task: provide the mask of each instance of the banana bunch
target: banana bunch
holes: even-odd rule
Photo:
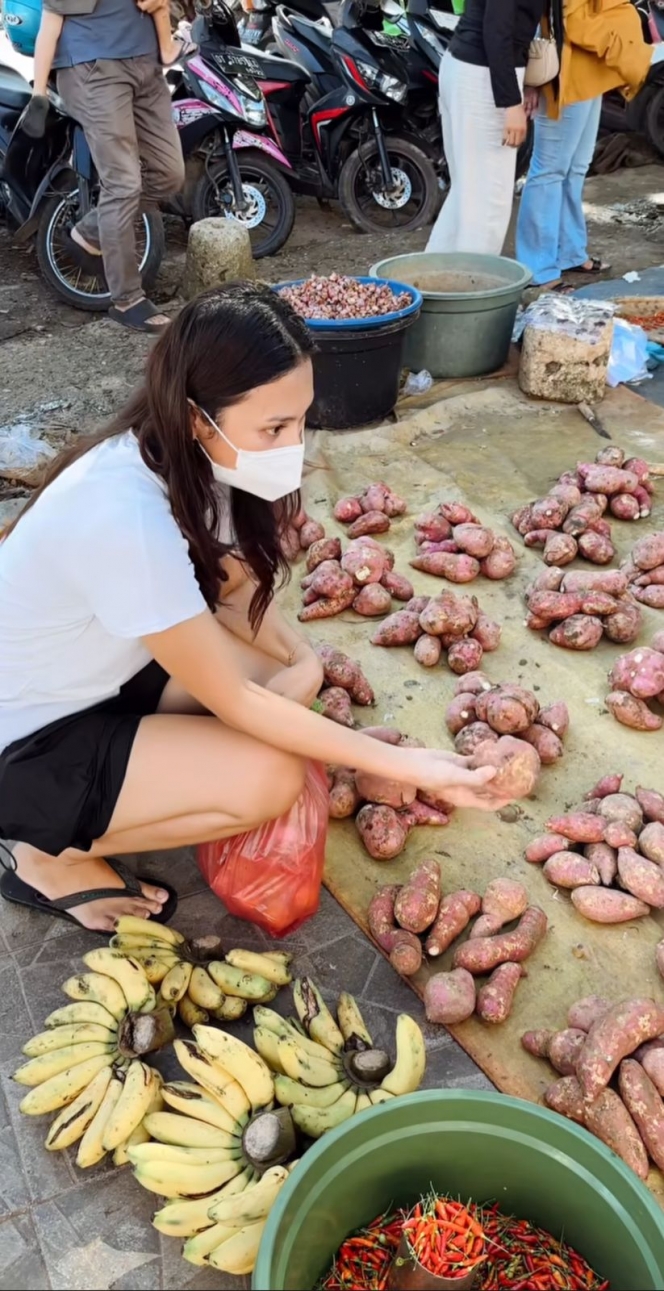
[[[30,1088],[19,1106],[23,1114],[36,1116],[59,1110],[44,1143],[50,1152],[78,1143],[77,1164],[86,1169],[113,1151],[115,1164],[123,1164],[130,1146],[150,1136],[141,1126],[147,1112],[161,1107],[160,1075],[140,1060],[140,1056],[170,1042],[174,1034],[171,1015],[166,1008],[157,1008],[157,997],[140,964],[108,948],[90,951],[83,959],[89,971],[68,979],[61,988],[73,1002],[52,1012],[46,1019],[45,1030],[28,1041],[23,1050],[28,1060],[14,1074],[15,1081]]]
[[[294,982],[293,994],[299,1021],[285,1019],[271,1009],[261,1006],[254,1007],[254,1042],[257,1050],[274,1073],[275,1096],[282,1106],[291,1108],[293,1121],[308,1137],[317,1138],[356,1113],[394,1097],[415,1091],[423,1079],[426,1059],[423,1035],[410,1015],[398,1015],[396,1032],[396,1062],[393,1067],[388,1055],[375,1048],[355,1000],[345,992],[339,999],[336,1021],[314,984],[307,977]]]
[[[293,981],[288,970],[292,956],[284,952],[257,953],[241,949],[232,949],[224,957],[220,940],[214,936],[188,941],[174,929],[132,916],[123,916],[117,921],[116,932],[110,944],[115,951],[141,963],[149,982],[160,987],[159,995],[161,1002],[177,1009],[180,1018],[189,1028],[206,1023],[212,1018],[224,1022],[237,1020],[245,1014],[249,1002],[268,1003],[274,999],[279,988]]]
[[[175,1040],[175,1051],[182,1067],[193,1080],[168,1082],[160,1090],[164,1110],[149,1110],[141,1124],[147,1140],[128,1146],[127,1155],[140,1185],[168,1199],[154,1217],[154,1226],[164,1234],[186,1239],[182,1255],[193,1264],[209,1264],[226,1273],[242,1275],[252,1271],[266,1218],[289,1172],[282,1163],[296,1148],[291,1118],[282,1108],[273,1113],[274,1085],[271,1073],[260,1056],[234,1036],[198,1023],[194,1030],[196,1042]]]

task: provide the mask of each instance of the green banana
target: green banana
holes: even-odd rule
[[[354,1089],[350,1089],[330,1107],[325,1109],[315,1108],[296,1104],[292,1109],[292,1116],[295,1123],[305,1134],[312,1138],[318,1138],[328,1131],[343,1123],[354,1114],[357,1100],[357,1096]]]
[[[341,1065],[333,1061],[330,1054],[327,1059],[314,1057],[307,1053],[296,1039],[278,1040],[280,1062],[285,1073],[293,1079],[314,1087],[321,1087],[337,1083],[343,1075]]]
[[[277,1074],[274,1079],[275,1093],[278,1102],[283,1106],[304,1105],[312,1107],[323,1108],[329,1107],[339,1099],[349,1087],[349,1081],[339,1081],[325,1087],[313,1088],[305,1086],[298,1081],[286,1076]]]

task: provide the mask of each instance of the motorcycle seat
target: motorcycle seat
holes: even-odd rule
[[[290,25],[295,27],[300,26],[314,29],[320,36],[331,39],[333,32],[332,24],[328,18],[324,17],[317,19],[311,19],[298,12],[287,11],[288,16],[291,21]]]
[[[0,105],[6,108],[21,110],[26,106],[31,96],[31,88],[28,82],[19,72],[4,64],[0,64]]]

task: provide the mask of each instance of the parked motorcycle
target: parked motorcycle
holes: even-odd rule
[[[272,31],[272,20],[276,12],[276,0],[241,0],[243,16],[238,25],[241,38],[243,44],[255,48],[276,52],[276,46]],[[297,11],[314,22],[325,18],[333,28],[339,24],[341,7],[340,0],[297,0]]]
[[[31,94],[30,85],[20,73],[0,63],[0,211],[13,230],[16,242],[24,243],[34,239],[40,269],[45,280],[58,296],[72,307],[93,312],[108,309],[111,298],[102,272],[99,277],[88,275],[70,254],[68,232],[95,204],[100,187],[83,131],[66,113],[56,95],[52,95],[43,137],[36,140],[29,137],[20,129],[19,120]],[[142,280],[147,291],[155,278],[164,254],[164,234],[160,213],[151,212],[143,214],[137,223],[137,243]]]

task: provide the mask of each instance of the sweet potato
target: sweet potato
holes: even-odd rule
[[[547,1058],[549,1045],[554,1033],[552,1030],[540,1029],[523,1033],[521,1037],[521,1043],[523,1048],[530,1054],[535,1057],[542,1058]]]
[[[384,510],[389,518],[397,518],[407,512],[407,502],[387,486],[386,488],[384,502]]]
[[[564,851],[553,854],[543,865],[543,872],[548,881],[557,886],[567,889],[572,889],[586,885],[599,885],[601,881],[599,871],[589,859],[574,852]]]
[[[655,697],[664,689],[664,654],[646,647],[640,647],[618,658],[609,676],[609,680],[613,689],[625,689],[637,698],[644,699]]]
[[[530,522],[534,528],[554,530],[560,528],[569,510],[568,506],[559,497],[547,496],[532,503],[530,509]]]
[[[584,847],[584,854],[587,859],[598,871],[601,883],[609,888],[617,875],[617,850],[605,842],[593,844],[589,844]]]
[[[664,909],[664,873],[657,864],[643,856],[630,847],[621,847],[618,851],[618,873],[621,885],[627,891],[640,900],[657,909]]]
[[[367,584],[380,583],[387,571],[384,553],[375,546],[359,540],[349,546],[341,559],[341,566],[344,571],[349,574],[356,585],[361,587]]]
[[[440,869],[437,861],[433,859],[424,859],[401,889],[395,901],[395,917],[400,926],[413,933],[422,933],[433,923],[437,914],[441,896]]]
[[[586,1128],[610,1148],[642,1179],[647,1178],[649,1168],[646,1151],[638,1130],[627,1109],[618,1094],[609,1089],[603,1089],[593,1103],[585,1105],[584,1122]]]
[[[641,853],[652,862],[664,867],[664,824],[659,822],[649,822],[642,830],[639,835],[638,844]]]
[[[597,617],[577,614],[560,623],[549,632],[549,640],[554,644],[570,650],[581,651],[592,650],[600,642],[603,632],[603,621]]]
[[[569,593],[549,591],[535,591],[528,595],[528,608],[538,618],[548,623],[566,619],[581,612],[581,595],[576,593]]]
[[[518,509],[512,514],[511,519],[512,524],[522,536],[526,534],[531,526],[531,505],[528,504]]]
[[[586,1032],[590,1031],[592,1025],[612,1007],[611,1002],[606,998],[595,994],[583,997],[570,1006],[568,1013],[568,1026]]]
[[[641,1044],[658,1036],[664,1029],[664,1010],[653,998],[629,998],[616,1003],[592,1025],[577,1064],[577,1074],[585,1099],[590,1102],[607,1086],[620,1061],[629,1055]]]
[[[307,550],[317,542],[325,539],[325,530],[322,524],[312,519],[308,518],[299,530],[299,539],[301,548]]]
[[[334,819],[343,819],[354,815],[361,802],[361,798],[356,786],[354,773],[351,769],[344,767],[335,767],[333,782],[329,796],[329,807],[330,817]]]
[[[490,972],[501,963],[512,962],[521,963],[531,955],[545,935],[547,927],[547,918],[543,911],[537,907],[531,906],[525,911],[516,929],[491,937],[468,940],[455,951],[453,963],[454,967],[462,967],[474,974],[484,974]]]
[[[402,738],[402,733],[396,728],[384,726],[368,726],[362,728],[362,734],[369,737],[394,746],[398,746],[401,742]]]
[[[634,1121],[647,1151],[655,1164],[660,1169],[664,1168],[664,1106],[660,1093],[642,1065],[637,1061],[627,1058],[621,1063],[619,1071],[619,1090],[624,1104]]]
[[[571,841],[559,834],[548,833],[534,838],[525,850],[525,859],[529,862],[535,864],[541,864],[557,853],[571,849]]]
[[[622,847],[636,847],[638,841],[637,834],[621,821],[611,821],[607,823],[604,834],[604,841],[613,849],[618,849]]]
[[[549,496],[556,497],[570,508],[576,505],[581,501],[582,495],[580,488],[576,484],[559,482],[549,490]]]
[[[470,509],[463,504],[456,502],[448,502],[439,504],[439,511],[453,526],[456,525],[470,523],[478,523],[476,517]]]
[[[340,498],[335,505],[333,512],[334,519],[343,524],[349,524],[359,518],[362,513],[362,507],[357,496]]]
[[[585,496],[578,505],[570,509],[562,524],[563,532],[577,538],[587,530],[589,524],[600,517],[602,513],[602,509],[596,498]]]
[[[422,634],[418,616],[405,610],[401,610],[388,615],[377,628],[371,638],[371,643],[376,646],[391,647],[413,644]]]
[[[448,824],[450,817],[449,813],[426,803],[418,797],[398,814],[408,828],[424,826],[442,827]]]
[[[458,554],[458,548],[452,539],[449,539],[436,542],[425,540],[418,544],[419,548],[420,554],[439,552],[444,552]]]
[[[554,1034],[551,1039],[547,1055],[551,1064],[558,1073],[563,1076],[575,1075],[577,1059],[586,1040],[586,1032],[581,1029],[569,1027]]]
[[[645,587],[651,585],[660,585],[664,584],[664,565],[660,565],[649,571],[640,575],[634,580],[638,586]]]
[[[536,723],[528,727],[522,734],[522,738],[534,747],[538,754],[542,765],[552,765],[564,754],[563,743],[553,731],[540,724]]]
[[[441,900],[437,916],[425,942],[425,952],[434,958],[443,953],[464,930],[472,917],[480,910],[481,901],[477,894],[462,890],[447,895]]]
[[[380,580],[383,586],[387,589],[391,596],[400,601],[408,602],[413,598],[414,592],[412,584],[405,576],[390,570],[386,570]]]
[[[530,724],[530,714],[522,702],[518,699],[503,693],[499,688],[488,693],[486,704],[486,719],[491,728],[500,734],[517,734],[526,730]]]
[[[367,486],[359,499],[363,513],[381,512],[385,512],[385,501],[387,494],[387,486],[381,483],[374,483]]]
[[[592,813],[580,811],[569,814],[550,818],[546,824],[547,830],[561,834],[576,843],[595,843],[603,841],[604,821]]]
[[[642,809],[634,796],[627,793],[615,792],[603,796],[597,812],[607,821],[624,823],[628,828],[638,833],[643,825],[643,814]]]
[[[311,543],[307,550],[306,567],[308,572],[312,573],[324,560],[341,560],[341,541],[337,538],[327,538],[323,537]],[[306,524],[301,531],[301,535],[306,530]]]
[[[325,644],[321,644],[316,647],[316,651],[323,665],[325,684],[331,687],[341,687],[349,692],[354,702],[364,705],[371,705],[376,701],[373,692],[358,663],[352,660],[341,651]]]
[[[476,1012],[482,1021],[492,1024],[502,1024],[510,1014],[518,984],[525,971],[519,963],[506,962],[498,966],[477,993]]]
[[[540,759],[535,749],[524,741],[507,735],[500,737],[495,744],[489,741],[476,747],[471,757],[469,765],[472,770],[482,766],[493,766],[497,768],[497,774],[490,783],[489,791],[491,795],[509,801],[528,796],[534,789],[540,769]]]
[[[439,636],[448,635],[454,638],[462,638],[476,625],[479,611],[476,602],[468,597],[458,597],[449,591],[432,598],[420,615],[420,627],[429,634]]]
[[[587,492],[605,494],[610,497],[615,494],[625,494],[632,493],[639,483],[639,477],[627,470],[612,466],[607,466],[599,464],[583,464],[577,468]]]
[[[578,537],[577,541],[580,554],[595,564],[602,565],[610,563],[616,555],[616,550],[610,538],[606,535],[589,528]]]
[[[486,558],[493,549],[495,542],[495,536],[491,530],[479,524],[467,523],[454,526],[452,532],[452,537],[460,551],[479,560]]]
[[[479,746],[487,742],[498,742],[499,736],[484,722],[475,721],[464,727],[455,737],[455,751],[462,756],[471,756]]]
[[[462,692],[454,697],[447,708],[445,718],[447,726],[452,735],[455,735],[475,719],[475,694]]]
[[[389,860],[399,855],[405,846],[408,831],[394,809],[385,805],[368,804],[359,811],[355,822],[362,841],[369,855],[378,860]]]
[[[570,534],[560,533],[556,531],[549,531],[544,545],[543,560],[548,565],[558,567],[567,565],[576,558],[578,551],[578,544],[575,538]]]
[[[343,595],[353,589],[353,581],[349,574],[343,571],[338,561],[326,560],[316,567],[313,573],[310,588],[320,598],[335,598]]]
[[[471,582],[477,577],[480,571],[479,561],[469,555],[438,551],[423,554],[410,561],[410,565],[417,570],[436,576],[444,578],[451,582],[458,584]]]
[[[452,534],[452,527],[449,521],[438,512],[430,512],[422,514],[415,519],[415,525],[416,535],[422,535],[423,540],[437,542],[449,539]]]
[[[543,1097],[545,1105],[552,1110],[583,1125],[585,1110],[583,1096],[578,1082],[575,1076],[563,1077],[549,1085],[545,1091]]]
[[[331,687],[321,692],[317,701],[321,708],[322,715],[340,724],[351,728],[355,728],[355,721],[352,712],[350,694],[340,687]]]
[[[356,771],[356,785],[360,797],[367,802],[388,806],[398,810],[412,803],[416,795],[416,788],[404,785],[399,782],[380,777],[361,771]]]
[[[549,535],[553,531],[543,528],[531,529],[524,537],[524,543],[527,548],[545,548]]]
[[[400,889],[398,885],[381,887],[372,899],[368,911],[368,924],[371,935],[382,950],[389,955],[390,962],[395,969],[404,976],[410,976],[417,972],[422,963],[422,949],[419,941],[414,935],[404,930],[396,928],[394,920],[394,905]]]
[[[423,998],[426,1016],[429,1022],[447,1025],[457,1024],[467,1019],[474,1012],[476,1000],[476,986],[472,975],[462,970],[436,973],[426,981]]]
[[[640,515],[639,501],[635,495],[631,493],[623,493],[611,497],[609,505],[609,509],[612,515],[620,520],[631,521],[638,519]]]
[[[310,586],[303,592],[302,603],[304,607],[314,604],[320,599],[316,593]]]
[[[634,492],[634,496],[639,504],[639,518],[647,518],[651,513],[652,508],[651,503],[650,490],[642,485],[639,485]]]
[[[598,450],[595,459],[595,463],[607,466],[620,467],[624,466],[625,454],[623,449],[616,445],[608,445]]]
[[[299,621],[307,622],[325,618],[333,617],[341,613],[352,605],[357,590],[354,588],[327,599],[322,597],[310,603],[305,604],[298,614]]]
[[[650,710],[644,700],[635,697],[623,691],[613,691],[605,698],[605,704],[616,720],[626,726],[639,731],[652,731],[661,729],[663,722],[661,718]]]
[[[472,631],[471,636],[480,643],[484,652],[492,652],[497,649],[500,643],[502,632],[502,628],[496,621],[492,620],[481,610],[478,614],[477,621]]]
[[[555,733],[561,739],[563,739],[569,727],[569,712],[566,703],[562,701],[557,701],[540,709],[537,719],[538,724],[544,726]]]
[[[602,798],[619,793],[624,776],[616,774],[602,777],[588,793],[583,796],[587,799]]]
[[[464,675],[462,679],[456,682],[455,687],[454,694],[457,695],[461,693],[470,693],[477,695],[491,690],[493,684],[482,671],[478,670]]]
[[[664,795],[656,791],[643,788],[639,786],[636,788],[635,795],[643,811],[645,819],[649,822],[657,822],[664,825]]]
[[[644,536],[635,543],[631,553],[632,560],[640,570],[647,571],[664,563],[664,530]]]
[[[644,459],[634,456],[624,461],[622,464],[625,470],[636,475],[638,479],[641,483],[649,479],[650,473],[650,464]]]
[[[491,936],[500,931],[505,924],[520,917],[528,907],[528,894],[524,885],[517,881],[505,878],[499,878],[490,882],[485,892],[482,902],[482,914],[471,931],[471,938]]]
[[[664,585],[652,585],[644,587],[637,587],[633,588],[634,594],[639,603],[654,609],[664,609]]]
[[[664,1048],[658,1047],[650,1050],[641,1057],[638,1050],[635,1054],[655,1087],[660,1096],[664,1096]]]
[[[348,529],[348,536],[352,539],[360,538],[369,535],[386,532],[390,527],[390,521],[387,515],[382,511],[373,510],[365,513],[353,522]]]
[[[484,653],[480,642],[472,638],[466,638],[461,640],[456,640],[450,645],[447,656],[447,661],[450,669],[458,675],[462,675],[475,670],[479,667]]]
[[[351,606],[355,612],[365,617],[379,617],[386,614],[391,608],[392,601],[389,591],[380,584],[372,583],[362,587],[356,594]]]
[[[631,895],[603,887],[586,886],[573,889],[571,901],[579,913],[590,921],[600,923],[610,924],[626,922],[649,914],[650,907]]]
[[[619,596],[625,593],[628,587],[628,581],[626,575],[620,570],[576,570],[566,572],[563,579],[562,587],[565,592],[582,592],[588,590],[602,590],[614,596]]]
[[[513,573],[516,566],[516,555],[513,547],[507,538],[497,535],[490,553],[480,561],[480,571],[486,577],[492,580],[497,581],[507,578]]]
[[[424,667],[434,667],[439,663],[443,649],[440,637],[431,636],[425,633],[415,642],[414,653],[415,660]]]

